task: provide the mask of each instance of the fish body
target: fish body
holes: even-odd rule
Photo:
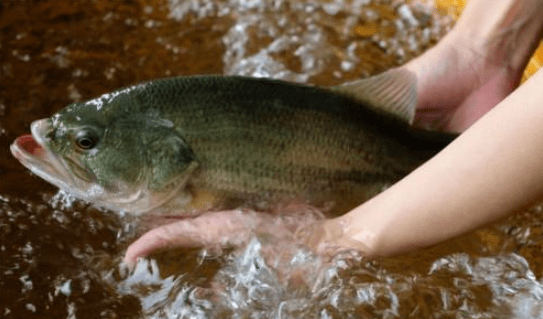
[[[214,206],[225,206],[242,201],[261,200],[271,201],[300,198],[318,206],[336,202],[334,212],[342,212],[362,202],[403,177],[446,145],[454,137],[412,129],[408,122],[415,109],[406,111],[411,115],[394,115],[388,110],[413,108],[413,98],[405,98],[407,93],[394,88],[370,89],[377,81],[342,87],[321,88],[265,79],[216,76],[197,76],[158,80],[120,90],[83,103],[72,104],[50,118],[34,122],[31,135],[20,137],[12,146],[12,153],[26,166],[38,175],[61,188],[97,205],[138,214],[158,209],[174,199],[178,206],[190,206],[195,194],[203,191],[213,194]],[[388,76],[383,85],[395,85],[395,78]],[[371,93],[384,96],[372,101]]]

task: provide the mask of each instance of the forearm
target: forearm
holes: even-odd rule
[[[523,208],[538,199],[543,193],[543,171],[542,167],[543,145],[543,72],[541,71],[482,118],[444,150],[432,159],[386,191],[342,217],[325,222],[332,243],[340,246],[359,249],[371,255],[388,255],[416,247],[430,245],[476,228]]]

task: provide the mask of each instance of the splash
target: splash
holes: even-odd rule
[[[403,256],[385,260],[365,258],[354,253],[343,253],[328,261],[316,256],[296,241],[285,222],[271,218],[260,229],[249,234],[245,245],[235,249],[207,248],[164,252],[139,261],[133,274],[118,266],[126,247],[136,236],[135,222],[91,207],[62,192],[53,197],[41,194],[43,185],[32,180],[26,172],[15,177],[29,183],[17,197],[0,194],[0,316],[11,318],[35,316],[78,318],[482,318],[542,318],[541,260],[543,211],[540,206],[511,218],[499,225],[470,235],[469,244],[456,250],[468,253],[451,253],[447,248],[456,244],[450,242],[433,252],[423,252],[416,257]],[[402,63],[422,52],[442,37],[452,24],[449,18],[439,16],[432,5],[418,1],[374,0],[332,0],[328,1],[258,0],[169,0],[166,8],[152,4],[129,11],[134,2],[124,3],[119,11],[113,1],[96,9],[91,1],[85,8],[67,2],[60,6],[43,1],[33,4],[31,9],[45,11],[44,19],[30,19],[21,21],[30,31],[24,36],[9,38],[24,10],[7,21],[5,48],[8,55],[2,65],[6,78],[16,84],[8,88],[16,98],[0,100],[0,138],[15,134],[39,111],[50,115],[52,110],[39,104],[61,105],[67,90],[55,91],[60,83],[69,89],[70,99],[77,100],[98,95],[97,89],[86,84],[106,82],[115,87],[125,86],[113,81],[128,78],[132,82],[166,74],[200,72],[201,60],[216,58],[209,70],[231,74],[272,77],[293,81],[330,85],[373,74]],[[61,43],[62,36],[78,28],[55,31],[66,20],[73,23],[87,18],[93,12],[99,14],[96,25],[85,25],[80,28],[100,34],[100,43],[86,46],[81,33],[69,33],[69,40]],[[21,77],[20,65],[29,65],[31,61],[40,61],[49,71]],[[119,42],[100,33],[109,25],[125,31]],[[53,20],[53,25],[45,25],[44,42],[39,42],[31,25]],[[218,39],[212,54],[201,54],[198,43]],[[40,81],[51,84],[32,91],[32,99],[25,100],[27,86]],[[2,173],[16,171],[8,164],[0,168]],[[200,28],[216,32],[201,37]],[[99,86],[100,92],[111,91],[109,87]],[[109,61],[119,56],[122,63]],[[138,59],[128,59],[134,51]],[[165,10],[169,18],[160,18]]]
[[[452,20],[437,13],[432,5],[425,2],[413,1],[407,4],[401,1],[372,1],[368,0],[346,1],[341,0],[329,1],[245,0],[218,2],[199,0],[185,1],[169,0],[170,18],[180,21],[190,16],[200,19],[212,16],[231,16],[235,18],[235,23],[226,33],[222,39],[226,49],[223,55],[224,73],[230,75],[241,75],[273,78],[296,82],[340,82],[373,74],[384,70],[384,65],[392,63],[399,65],[421,53],[445,34],[451,28]],[[387,62],[380,67],[377,61],[381,59]]]
[[[356,314],[357,318],[447,318],[451,317],[468,318],[542,318],[543,312],[540,301],[543,296],[543,286],[536,278],[525,259],[513,253],[489,257],[472,257],[466,254],[453,254],[437,259],[424,272],[403,273],[383,261],[367,259],[354,252],[345,252],[328,261],[322,260],[293,241],[265,236],[254,236],[246,246],[219,258],[221,265],[211,278],[195,284],[195,275],[199,277],[217,256],[207,257],[201,252],[197,259],[198,268],[183,274],[161,276],[160,269],[155,260],[141,259],[133,274],[126,277],[119,284],[123,293],[141,294],[142,289],[147,290],[140,299],[150,318],[348,318]]]

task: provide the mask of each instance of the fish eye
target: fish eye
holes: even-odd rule
[[[97,139],[87,131],[83,131],[78,134],[77,135],[75,140],[76,144],[79,148],[87,150],[92,148],[96,145]]]

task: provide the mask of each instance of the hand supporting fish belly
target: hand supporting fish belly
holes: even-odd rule
[[[211,212],[192,218],[188,218],[154,228],[140,237],[128,247],[123,262],[132,268],[140,257],[145,257],[154,252],[166,249],[177,248],[197,248],[204,247],[211,248],[215,247],[219,248],[236,247],[244,244],[253,237],[272,237],[275,242],[287,240],[305,245],[307,244],[304,232],[300,232],[301,229],[311,228],[323,219],[322,213],[312,207],[301,205],[293,205],[284,209],[281,215],[274,215],[243,209],[215,212]],[[318,251],[323,255],[333,255],[327,251]]]
[[[140,237],[128,247],[123,261],[130,266],[134,265],[139,257],[145,257],[154,251],[177,247],[192,248],[192,247],[235,246],[239,245],[247,240],[251,230],[260,222],[260,217],[256,214],[245,213],[240,210],[233,210],[229,211],[224,211],[207,213],[197,217],[185,219],[154,228]]]
[[[62,189],[98,206],[139,215],[151,212],[174,212],[189,216],[210,208],[256,207],[252,203],[266,212],[278,203],[301,199],[305,203],[320,208],[331,206],[328,213],[337,215],[348,211],[406,175],[449,143],[456,136],[410,128],[417,103],[415,80],[410,72],[398,69],[374,77],[331,88],[320,88],[264,79],[213,76],[183,77],[155,81],[123,89],[86,102],[73,104],[49,118],[34,122],[31,127],[32,134],[19,137],[11,146],[12,154],[34,173]],[[174,246],[196,246],[234,242],[263,217],[232,210],[202,216],[158,228],[146,234],[129,248],[125,259],[129,262],[156,249]],[[196,204],[199,193],[212,194],[207,205]]]

